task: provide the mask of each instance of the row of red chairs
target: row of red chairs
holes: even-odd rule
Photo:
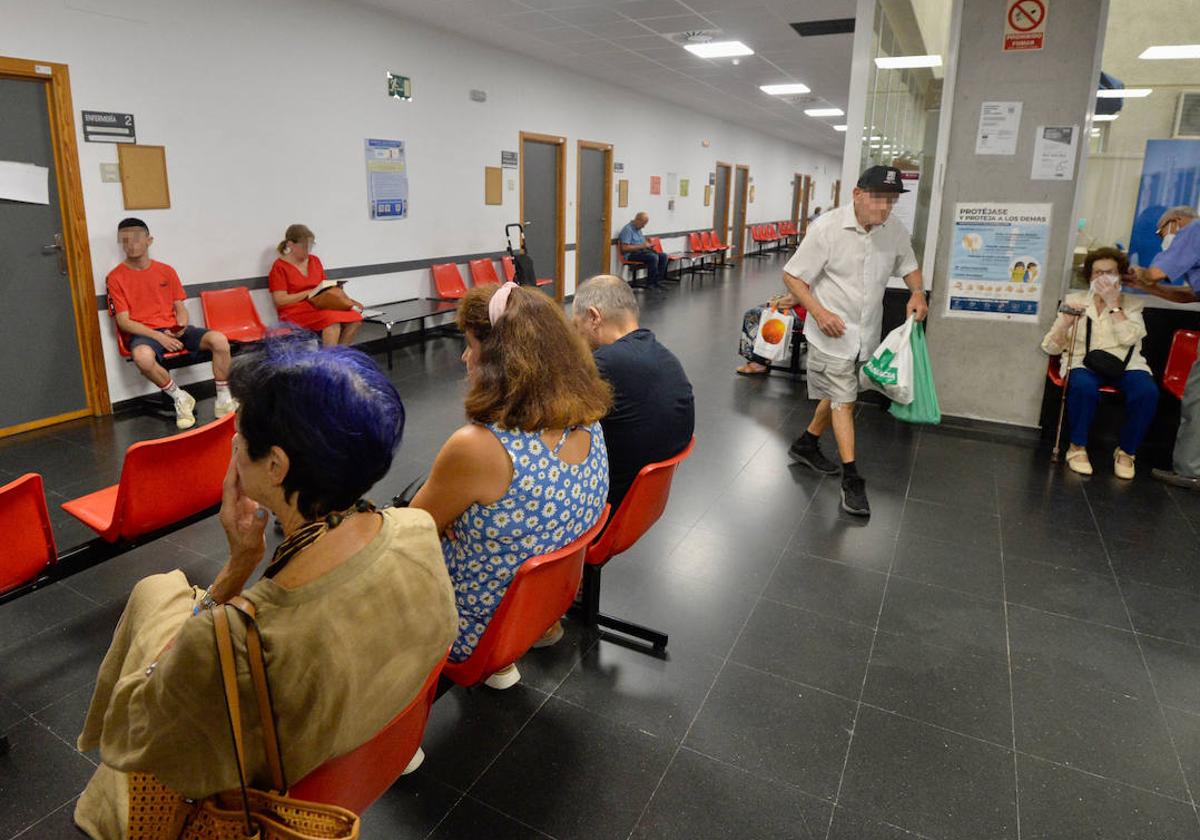
[[[795,226],[791,225],[792,233],[785,233],[782,225],[773,223],[769,224],[750,225],[751,240],[758,245],[758,250],[749,255],[754,256],[764,255],[770,251],[778,251],[785,245],[791,236],[795,236]]]
[[[1188,377],[1195,362],[1200,341],[1200,331],[1186,330],[1177,330],[1173,335],[1164,371],[1161,387],[1181,401]],[[1064,378],[1061,372],[1061,356],[1053,356],[1048,359],[1047,377],[1054,386],[1061,388],[1064,383]],[[1101,393],[1114,394],[1119,392],[1118,388],[1104,384],[1100,389]]]
[[[453,263],[440,263],[430,266],[437,299],[446,300],[460,300],[465,296],[467,289],[458,265]],[[468,269],[474,286],[497,285],[501,283],[492,260],[487,258],[481,258],[468,261]],[[512,281],[515,277],[515,267],[512,257],[505,255],[500,259],[506,281]],[[537,278],[536,285],[540,287],[553,284],[553,278]]]
[[[729,247],[718,239],[714,230],[688,233],[688,251],[668,254],[668,272],[671,263],[681,262],[680,273],[691,271],[715,270],[714,255],[721,255],[722,262]],[[637,271],[646,269],[645,263],[631,260],[620,254],[621,266],[630,268],[633,278],[636,279]],[[661,237],[646,237],[646,241],[656,253],[664,253]]]

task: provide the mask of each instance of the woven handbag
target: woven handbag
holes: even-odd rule
[[[358,840],[361,820],[352,811],[336,806],[288,798],[261,640],[253,604],[240,596],[213,610],[214,627],[225,698],[239,774],[240,789],[215,794],[200,801],[189,800],[159,782],[151,774],[129,773],[128,840]],[[241,612],[246,622],[249,664],[260,716],[273,790],[262,791],[247,787],[244,746],[234,652],[227,609],[230,605]]]

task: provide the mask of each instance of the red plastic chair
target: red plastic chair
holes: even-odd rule
[[[56,559],[57,553],[45,498],[43,482],[40,474],[28,473],[0,488],[0,531],[3,535],[5,549],[0,555],[0,594],[34,579]]]
[[[1053,356],[1049,358],[1047,373],[1048,379],[1057,387],[1062,388],[1064,384],[1064,378],[1060,372],[1060,356]],[[1099,390],[1101,393],[1114,394],[1119,393],[1117,387],[1106,385],[1102,385]]]
[[[668,275],[671,269],[671,264],[676,262],[680,263],[680,268],[677,277],[683,273],[688,268],[684,263],[689,261],[688,255],[681,253],[666,253],[662,244],[661,238],[657,237],[647,237],[647,241],[656,253],[661,254],[665,254],[668,258]]]
[[[483,258],[469,261],[468,265],[473,284],[476,286],[493,285],[502,285],[496,273],[494,265],[491,259]]]
[[[248,289],[243,286],[222,290],[201,292],[201,303],[206,326],[210,329],[220,332],[231,342],[251,343],[263,340],[268,334],[268,329],[260,319]]]
[[[530,558],[519,567],[477,646],[469,658],[460,662],[447,662],[443,673],[457,685],[472,686],[514,663],[557,621],[567,612],[573,602],[581,581],[585,552],[607,522],[609,508],[606,504],[596,523],[583,535],[568,545],[551,553]]]
[[[452,263],[432,264],[431,272],[436,292],[436,298],[443,300],[461,300],[466,294],[466,287],[457,265]]]
[[[1197,348],[1200,341],[1200,332],[1189,330],[1177,330],[1174,334],[1165,367],[1162,384],[1164,388],[1178,399],[1182,399],[1187,380],[1197,356]]]
[[[109,313],[113,320],[118,353],[128,361],[132,361],[132,356],[127,343],[127,335],[116,325],[116,314],[110,297],[108,297],[108,305]],[[181,359],[191,355],[187,349],[164,354],[164,367],[169,369],[175,365],[171,364],[172,360]]]
[[[711,231],[713,246],[719,250],[724,251],[728,251],[730,247],[729,245],[722,242],[717,236],[715,230]]]
[[[289,794],[299,799],[336,805],[361,814],[385,792],[401,776],[420,749],[431,706],[436,698],[438,681],[445,662],[444,658],[430,673],[421,689],[405,708],[371,739],[350,752],[327,761],[290,787]]]
[[[699,232],[690,232],[688,236],[688,255],[693,261],[693,268],[702,271],[708,270],[715,272],[715,267],[712,263],[712,249],[705,246]]]
[[[667,634],[599,613],[599,604],[602,567],[611,559],[629,549],[661,516],[666,507],[673,478],[677,468],[694,450],[695,440],[694,436],[684,449],[672,458],[644,466],[637,475],[605,531],[587,550],[584,573],[583,614],[586,624],[591,627],[605,627],[650,642],[655,650],[663,651],[669,642]]]
[[[220,503],[223,480],[229,465],[236,415],[232,413],[207,425],[164,438],[136,443],[127,450],[118,484],[63,503],[62,508],[98,533],[104,541],[131,540],[174,524]]]

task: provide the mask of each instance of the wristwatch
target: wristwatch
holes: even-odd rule
[[[1108,309],[1107,312],[1110,314],[1124,311],[1121,306],[1115,306]]]

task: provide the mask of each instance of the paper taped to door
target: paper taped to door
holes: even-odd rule
[[[49,203],[49,168],[33,164],[8,161],[0,161],[0,199],[45,205]]]

